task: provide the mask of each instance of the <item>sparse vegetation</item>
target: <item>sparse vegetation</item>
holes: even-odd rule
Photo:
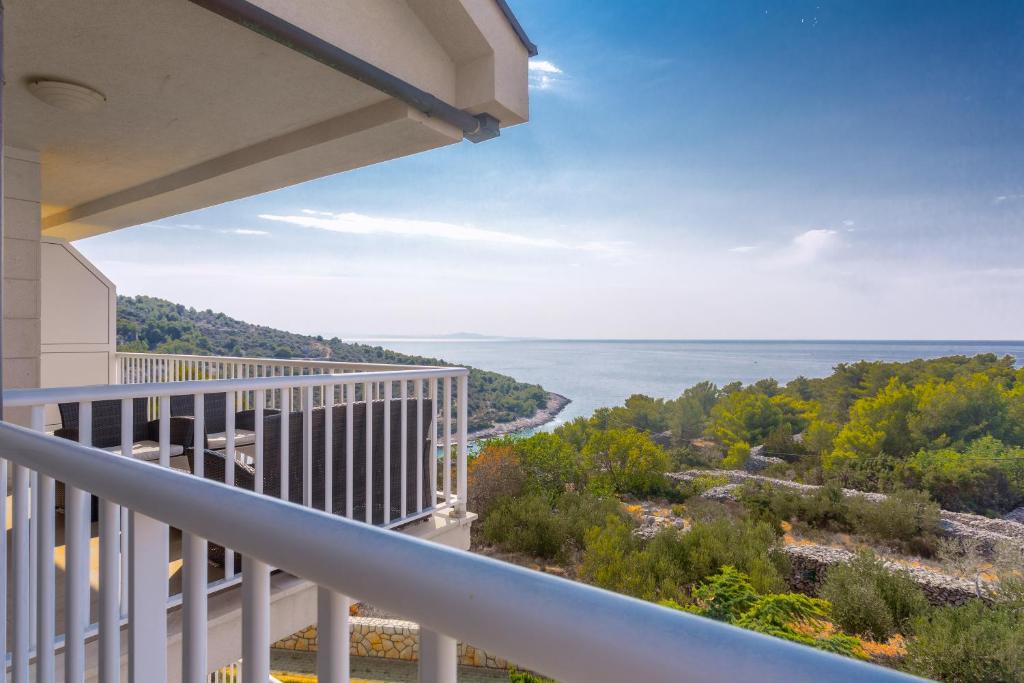
[[[887,569],[879,558],[869,551],[862,551],[850,563],[835,566],[830,568],[819,594],[832,605],[832,615],[835,623],[848,633],[865,636],[877,641],[885,641],[897,633],[909,635],[912,620],[928,612],[928,604],[922,589],[907,575]]]

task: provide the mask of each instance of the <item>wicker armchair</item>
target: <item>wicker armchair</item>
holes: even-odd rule
[[[204,394],[204,449],[223,450],[226,446],[226,393],[221,393]],[[235,412],[236,446],[254,444],[255,436],[255,410],[244,410]],[[194,395],[171,396],[171,415],[192,417],[195,413],[194,406]],[[271,415],[280,413],[275,409],[264,409],[264,415]]]
[[[92,402],[92,446],[108,450],[119,450],[121,445],[122,400],[116,399]],[[150,420],[148,416],[148,401],[144,397],[132,401],[132,456],[139,460],[154,461],[159,458],[159,420]],[[80,431],[79,403],[63,403],[58,405],[62,426],[54,432],[55,436],[79,442]],[[179,455],[193,439],[193,421],[189,418],[172,418],[170,422],[170,442],[172,455]],[[63,509],[65,500],[65,483],[57,481],[55,485],[55,502],[57,509]],[[93,504],[95,516],[96,502],[94,498]]]

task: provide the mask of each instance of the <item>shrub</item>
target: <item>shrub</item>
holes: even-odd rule
[[[858,554],[851,562],[830,567],[819,595],[831,603],[833,621],[848,633],[867,636],[876,641],[885,641],[897,632],[907,635],[912,620],[928,611],[928,604],[922,589],[906,574],[890,571],[873,553],[866,551]]]
[[[588,530],[605,522],[608,517],[622,517],[619,505],[616,500],[598,498],[590,495],[570,492],[557,497],[553,504],[550,497],[535,493],[513,498],[502,498],[483,522],[483,534],[485,539],[506,551],[523,553],[551,559],[567,559],[576,550],[582,547],[585,535]]]
[[[1020,612],[1004,607],[990,607],[982,601],[973,601],[963,606],[936,609],[914,621],[915,636],[908,641],[905,667],[910,672],[935,679],[963,683],[982,683],[1024,681],[1024,619]]]
[[[808,494],[784,487],[777,487],[761,482],[749,482],[740,488],[739,499],[748,513],[755,517],[777,525],[780,521],[798,521],[815,528],[828,529],[834,531],[848,531],[850,527],[848,506],[842,490],[837,485],[831,484],[822,487]]]
[[[521,464],[526,476],[526,485],[529,490],[556,495],[562,493],[568,489],[581,489],[584,482],[584,474],[578,452],[571,444],[557,435],[548,433],[537,433],[527,438],[516,440],[515,445]]]
[[[467,474],[469,495],[467,503],[469,509],[480,515],[481,519],[486,519],[492,508],[501,498],[520,495],[523,491],[526,483],[526,474],[521,464],[516,448],[515,442],[508,438],[486,442],[476,456],[470,461]]]
[[[723,485],[728,483],[728,478],[721,475],[716,476],[708,474],[703,474],[681,482],[677,485],[677,489],[680,495],[684,500],[699,496],[712,488]]]
[[[709,521],[695,521],[685,534],[673,529],[662,531],[649,541],[638,539],[622,521],[611,521],[603,527],[591,529],[586,535],[581,575],[585,580],[607,589],[649,600],[674,600],[680,603],[688,602],[690,588],[725,565],[733,566],[744,572],[758,591],[771,592],[783,589],[787,566],[785,555],[779,551],[778,540],[772,528],[766,524],[744,519],[717,518]]]
[[[506,551],[523,553],[548,558],[554,558],[565,552],[565,545],[568,540],[568,533],[561,519],[553,512],[547,497],[537,494],[529,494],[519,497],[502,499],[484,520],[483,533],[485,539]]]
[[[609,490],[619,493],[629,493],[639,496],[666,491],[667,485],[664,476],[670,464],[665,450],[653,443],[646,434],[631,428],[627,429],[612,429],[591,433],[581,453],[595,490]]]
[[[885,500],[878,502],[870,501],[862,497],[852,497],[848,499],[851,507],[850,515],[854,531],[882,541],[895,541],[908,550],[930,555],[934,552],[939,526],[940,508],[923,491],[903,490],[888,495]]]
[[[749,459],[750,451],[750,444],[744,441],[737,441],[730,445],[725,456],[721,462],[721,466],[727,469],[743,469]]]
[[[556,683],[553,680],[528,672],[513,669],[509,671],[508,679],[510,683]]]
[[[799,594],[787,593],[760,595],[755,591],[747,576],[730,566],[725,566],[716,574],[709,577],[693,592],[694,606],[688,610],[700,615],[759,632],[848,656],[862,656],[859,640],[845,635],[831,633],[828,621],[830,606],[826,601]]]

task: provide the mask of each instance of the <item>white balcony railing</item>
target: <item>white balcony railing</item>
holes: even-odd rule
[[[263,683],[269,678],[270,566],[318,585],[319,681],[348,681],[348,596],[354,596],[421,623],[420,680],[455,683],[455,639],[461,639],[564,682],[687,681],[715,683],[755,680],[767,683],[918,680],[899,673],[395,533],[369,525],[1,422],[0,451],[11,466],[13,481],[13,534],[10,548],[0,548],[4,571],[12,574],[11,681],[26,683],[33,663],[42,682],[53,681],[53,537],[53,480],[63,481],[78,494],[69,512],[67,627],[62,659],[70,682],[84,680],[87,567],[82,568],[86,491],[101,501],[98,651],[101,682],[117,681],[120,649],[117,506],[129,514],[127,644],[130,682],[166,680],[168,526],[182,530],[186,539],[182,680],[198,683],[206,679],[206,592],[197,578],[206,574],[206,539],[242,553],[242,677],[246,683]],[[34,512],[39,533],[36,549],[40,561],[33,566],[30,539],[30,481],[37,483]],[[8,404],[31,404],[24,393],[9,398]],[[29,584],[34,575],[40,590],[31,601]],[[32,623],[41,646],[36,657],[32,645]]]
[[[181,475],[198,483],[205,475],[206,453],[223,464],[223,482],[236,485],[234,461],[247,462],[256,494],[275,466],[281,498],[300,489],[299,503],[314,505],[314,486],[323,486],[322,510],[391,528],[446,509],[465,515],[467,371],[461,368],[390,368],[386,371],[257,377],[6,391],[5,408],[29,408],[33,429],[44,431],[44,411],[55,404],[76,408],[77,437],[82,446],[92,445],[98,415],[120,405],[112,451],[133,451],[135,459],[114,455],[115,462],[145,465],[149,469],[170,469],[173,453],[191,451],[191,474]],[[26,622],[16,620],[9,659],[14,681],[24,681],[30,656],[35,659],[40,681],[53,681],[54,651],[63,649],[67,680],[79,680],[85,666],[85,641],[131,622],[133,588],[131,562],[162,558],[163,589],[148,583],[144,603],[150,609],[183,605],[189,632],[198,633],[205,620],[205,595],[238,584],[233,544],[223,544],[223,576],[208,582],[207,543],[202,536],[184,532],[181,543],[182,593],[167,596],[168,532],[166,522],[132,517],[129,506],[118,507],[117,498],[103,496],[96,513],[90,512],[91,488],[76,487],[74,476],[12,467],[13,605]],[[62,605],[66,619],[64,635],[54,638],[55,595],[54,591],[55,489],[63,491],[66,568]],[[137,400],[158,431],[154,463],[139,462],[136,447]],[[98,515],[100,606],[90,619],[90,520]],[[191,445],[171,443],[173,397],[190,398]],[[249,407],[255,432],[247,446],[237,444],[236,408]],[[222,453],[209,452],[208,420],[219,417],[225,425]],[[201,667],[207,658],[199,635],[183,642],[192,667]],[[210,416],[206,401],[220,396],[224,414]],[[185,668],[185,680],[201,680],[199,668]],[[288,481],[296,461],[302,462],[301,476]],[[264,432],[265,425],[279,428],[280,440]],[[47,435],[46,439],[64,447],[73,442]],[[6,489],[7,465],[3,462],[0,485]],[[108,636],[109,659],[119,648]],[[314,465],[314,445],[319,446],[319,471]],[[137,549],[146,547],[149,558],[139,558]],[[313,432],[314,417],[319,417],[320,432]],[[281,412],[275,421],[272,405]]]

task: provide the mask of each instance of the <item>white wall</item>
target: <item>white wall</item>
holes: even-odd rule
[[[10,147],[4,147],[4,198],[3,280],[4,290],[3,313],[3,381],[5,389],[38,387],[40,379],[40,315],[41,297],[40,293],[41,175],[38,153]],[[10,421],[28,425],[28,409],[10,409],[4,416]]]
[[[107,384],[115,381],[114,366],[116,347],[116,286],[68,242],[59,238],[43,237],[41,243],[41,367],[40,387],[79,385]],[[47,415],[47,426],[58,422],[56,413],[52,408]]]

